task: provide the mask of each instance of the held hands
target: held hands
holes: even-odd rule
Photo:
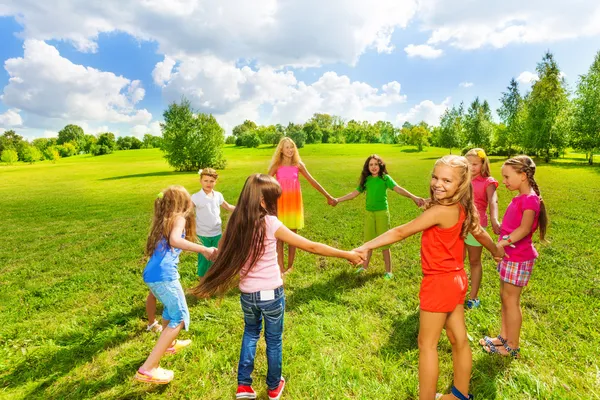
[[[335,207],[338,203],[339,202],[338,199],[334,198],[330,196],[329,196],[327,201],[330,206]]]
[[[416,196],[413,198],[412,199],[417,206],[418,207],[420,208],[425,206],[426,201],[423,198]]]
[[[354,250],[347,252],[348,254],[347,260],[353,265],[356,265],[361,264],[365,261],[365,257],[360,253]]]
[[[218,255],[218,249],[213,247],[209,247],[211,248],[206,248],[206,250],[203,255],[210,261],[215,261]]]
[[[351,251],[360,255],[361,259],[362,259],[361,263],[362,263],[367,260],[368,254],[368,250],[363,248],[364,247],[360,247],[353,250]]]
[[[495,261],[497,262],[501,262],[505,255],[505,251],[503,246],[502,246],[498,243],[496,246],[496,250],[492,255]]]

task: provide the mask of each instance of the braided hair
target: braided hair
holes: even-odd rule
[[[548,223],[548,218],[544,202],[538,185],[534,177],[536,169],[536,164],[531,158],[525,155],[520,155],[507,160],[504,165],[511,167],[518,173],[524,173],[527,177],[529,186],[531,187],[540,199],[540,209],[538,223],[540,238],[544,242]]]

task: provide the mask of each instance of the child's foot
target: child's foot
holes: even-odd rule
[[[492,347],[490,346],[495,346],[497,347],[502,346],[506,343],[506,339],[505,339],[500,335],[499,335],[495,338],[491,338],[487,336],[486,336],[482,339],[479,340],[479,344],[482,346],[487,346]]]
[[[277,388],[272,390],[268,390],[268,396],[270,400],[278,400],[281,398],[285,385],[285,378],[281,377],[279,385]]]
[[[484,351],[489,354],[496,354],[505,357],[511,357],[516,359],[520,358],[520,348],[510,348],[506,342],[505,344],[501,346],[487,345],[483,347]]]
[[[392,279],[393,279],[393,273],[391,272],[386,272],[384,275],[384,280],[388,280],[388,281]]]
[[[236,394],[236,399],[255,399],[256,397],[256,393],[252,387],[247,385],[238,385],[237,391]]]
[[[169,354],[174,354],[181,350],[182,349],[188,346],[192,343],[192,340],[188,339],[186,340],[175,340],[169,348],[167,348],[166,353]]]
[[[366,270],[367,269],[362,266],[358,268],[355,272],[355,274],[360,274],[366,271]]]
[[[477,308],[480,306],[480,300],[477,296],[477,298],[468,300],[466,305],[468,309],[472,309]]]
[[[161,333],[163,328],[162,329],[162,325],[159,324],[157,320],[156,320],[151,324],[147,325],[147,327],[146,331],[149,332]]]
[[[158,367],[149,371],[145,371],[140,368],[135,375],[135,379],[141,382],[156,384],[166,384],[170,382],[174,377],[173,371]]]

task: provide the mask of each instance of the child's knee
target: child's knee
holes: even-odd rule
[[[438,341],[436,341],[432,339],[424,337],[423,335],[419,335],[418,338],[418,347],[420,351],[437,351],[437,349]]]

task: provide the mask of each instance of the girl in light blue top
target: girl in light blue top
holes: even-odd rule
[[[143,273],[144,281],[154,296],[163,303],[164,307],[162,318],[162,332],[150,355],[137,372],[135,378],[139,381],[158,384],[165,384],[170,382],[174,375],[173,371],[163,369],[159,367],[160,360],[165,353],[175,353],[180,349],[191,344],[191,340],[175,340],[181,328],[189,329],[189,313],[183,290],[179,278],[178,268],[179,256],[182,250],[187,250],[202,254],[208,259],[212,260],[216,255],[216,249],[202,246],[193,242],[196,238],[194,214],[194,206],[188,192],[182,186],[171,186],[158,194],[154,207],[154,214],[151,231],[148,237],[146,248],[146,255],[150,257]]]

